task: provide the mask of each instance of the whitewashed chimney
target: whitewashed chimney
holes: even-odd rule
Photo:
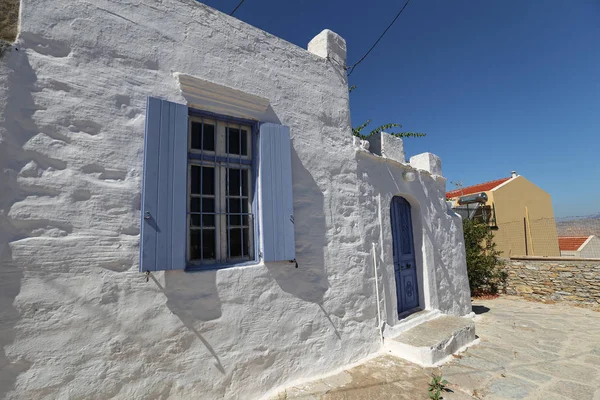
[[[323,58],[329,57],[335,63],[341,67],[345,67],[346,63],[346,43],[344,39],[334,32],[328,29],[325,29],[312,39],[308,44],[308,51]]]

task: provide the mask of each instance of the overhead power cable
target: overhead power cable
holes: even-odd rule
[[[244,2],[246,0],[241,0],[240,2],[230,14],[230,16],[234,16],[233,15]]]
[[[392,21],[372,46],[365,54],[362,58],[359,59],[356,63],[351,66],[347,67],[348,76],[352,74],[354,70],[370,53],[377,45],[381,40],[386,33],[393,25],[399,17],[410,2],[412,0],[407,0],[403,7],[400,10]]]

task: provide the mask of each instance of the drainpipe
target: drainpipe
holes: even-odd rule
[[[524,225],[524,229],[525,247],[525,255],[528,255],[528,246],[527,229],[527,224],[525,216],[523,219]]]
[[[382,347],[384,343],[383,333],[383,329],[380,308],[379,286],[378,283],[377,259],[376,249],[374,241],[372,244],[373,250],[373,258],[374,276],[375,280],[376,300],[377,311],[378,321],[378,329],[381,343]]]
[[[534,247],[533,242],[533,237],[531,231],[530,219],[529,216],[528,208],[526,205],[525,210],[526,217],[527,225],[526,223],[528,235],[530,241],[530,245],[531,255],[535,255]]]

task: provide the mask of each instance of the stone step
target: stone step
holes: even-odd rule
[[[422,310],[413,313],[410,315],[404,318],[393,326],[385,325],[385,329],[383,331],[384,338],[394,338],[406,331],[427,321],[432,320],[438,318],[443,315],[439,310]]]
[[[475,334],[475,324],[471,319],[451,316],[441,316],[435,319],[424,322],[392,338],[385,339],[384,346],[391,354],[426,367],[439,365],[451,359],[451,355],[460,351],[470,345],[474,344],[477,338]]]

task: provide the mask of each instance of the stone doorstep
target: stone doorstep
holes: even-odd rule
[[[398,323],[393,326],[386,325],[384,326],[383,335],[385,339],[392,339],[399,336],[400,334],[421,324],[428,321],[438,318],[443,315],[439,310],[422,310],[413,313],[399,321]]]
[[[438,366],[452,359],[450,355],[460,352],[468,346],[476,344],[475,325],[472,319],[452,316],[441,316],[435,319],[424,322],[404,332],[393,338],[386,339],[384,343],[384,349],[396,356],[425,367]]]

